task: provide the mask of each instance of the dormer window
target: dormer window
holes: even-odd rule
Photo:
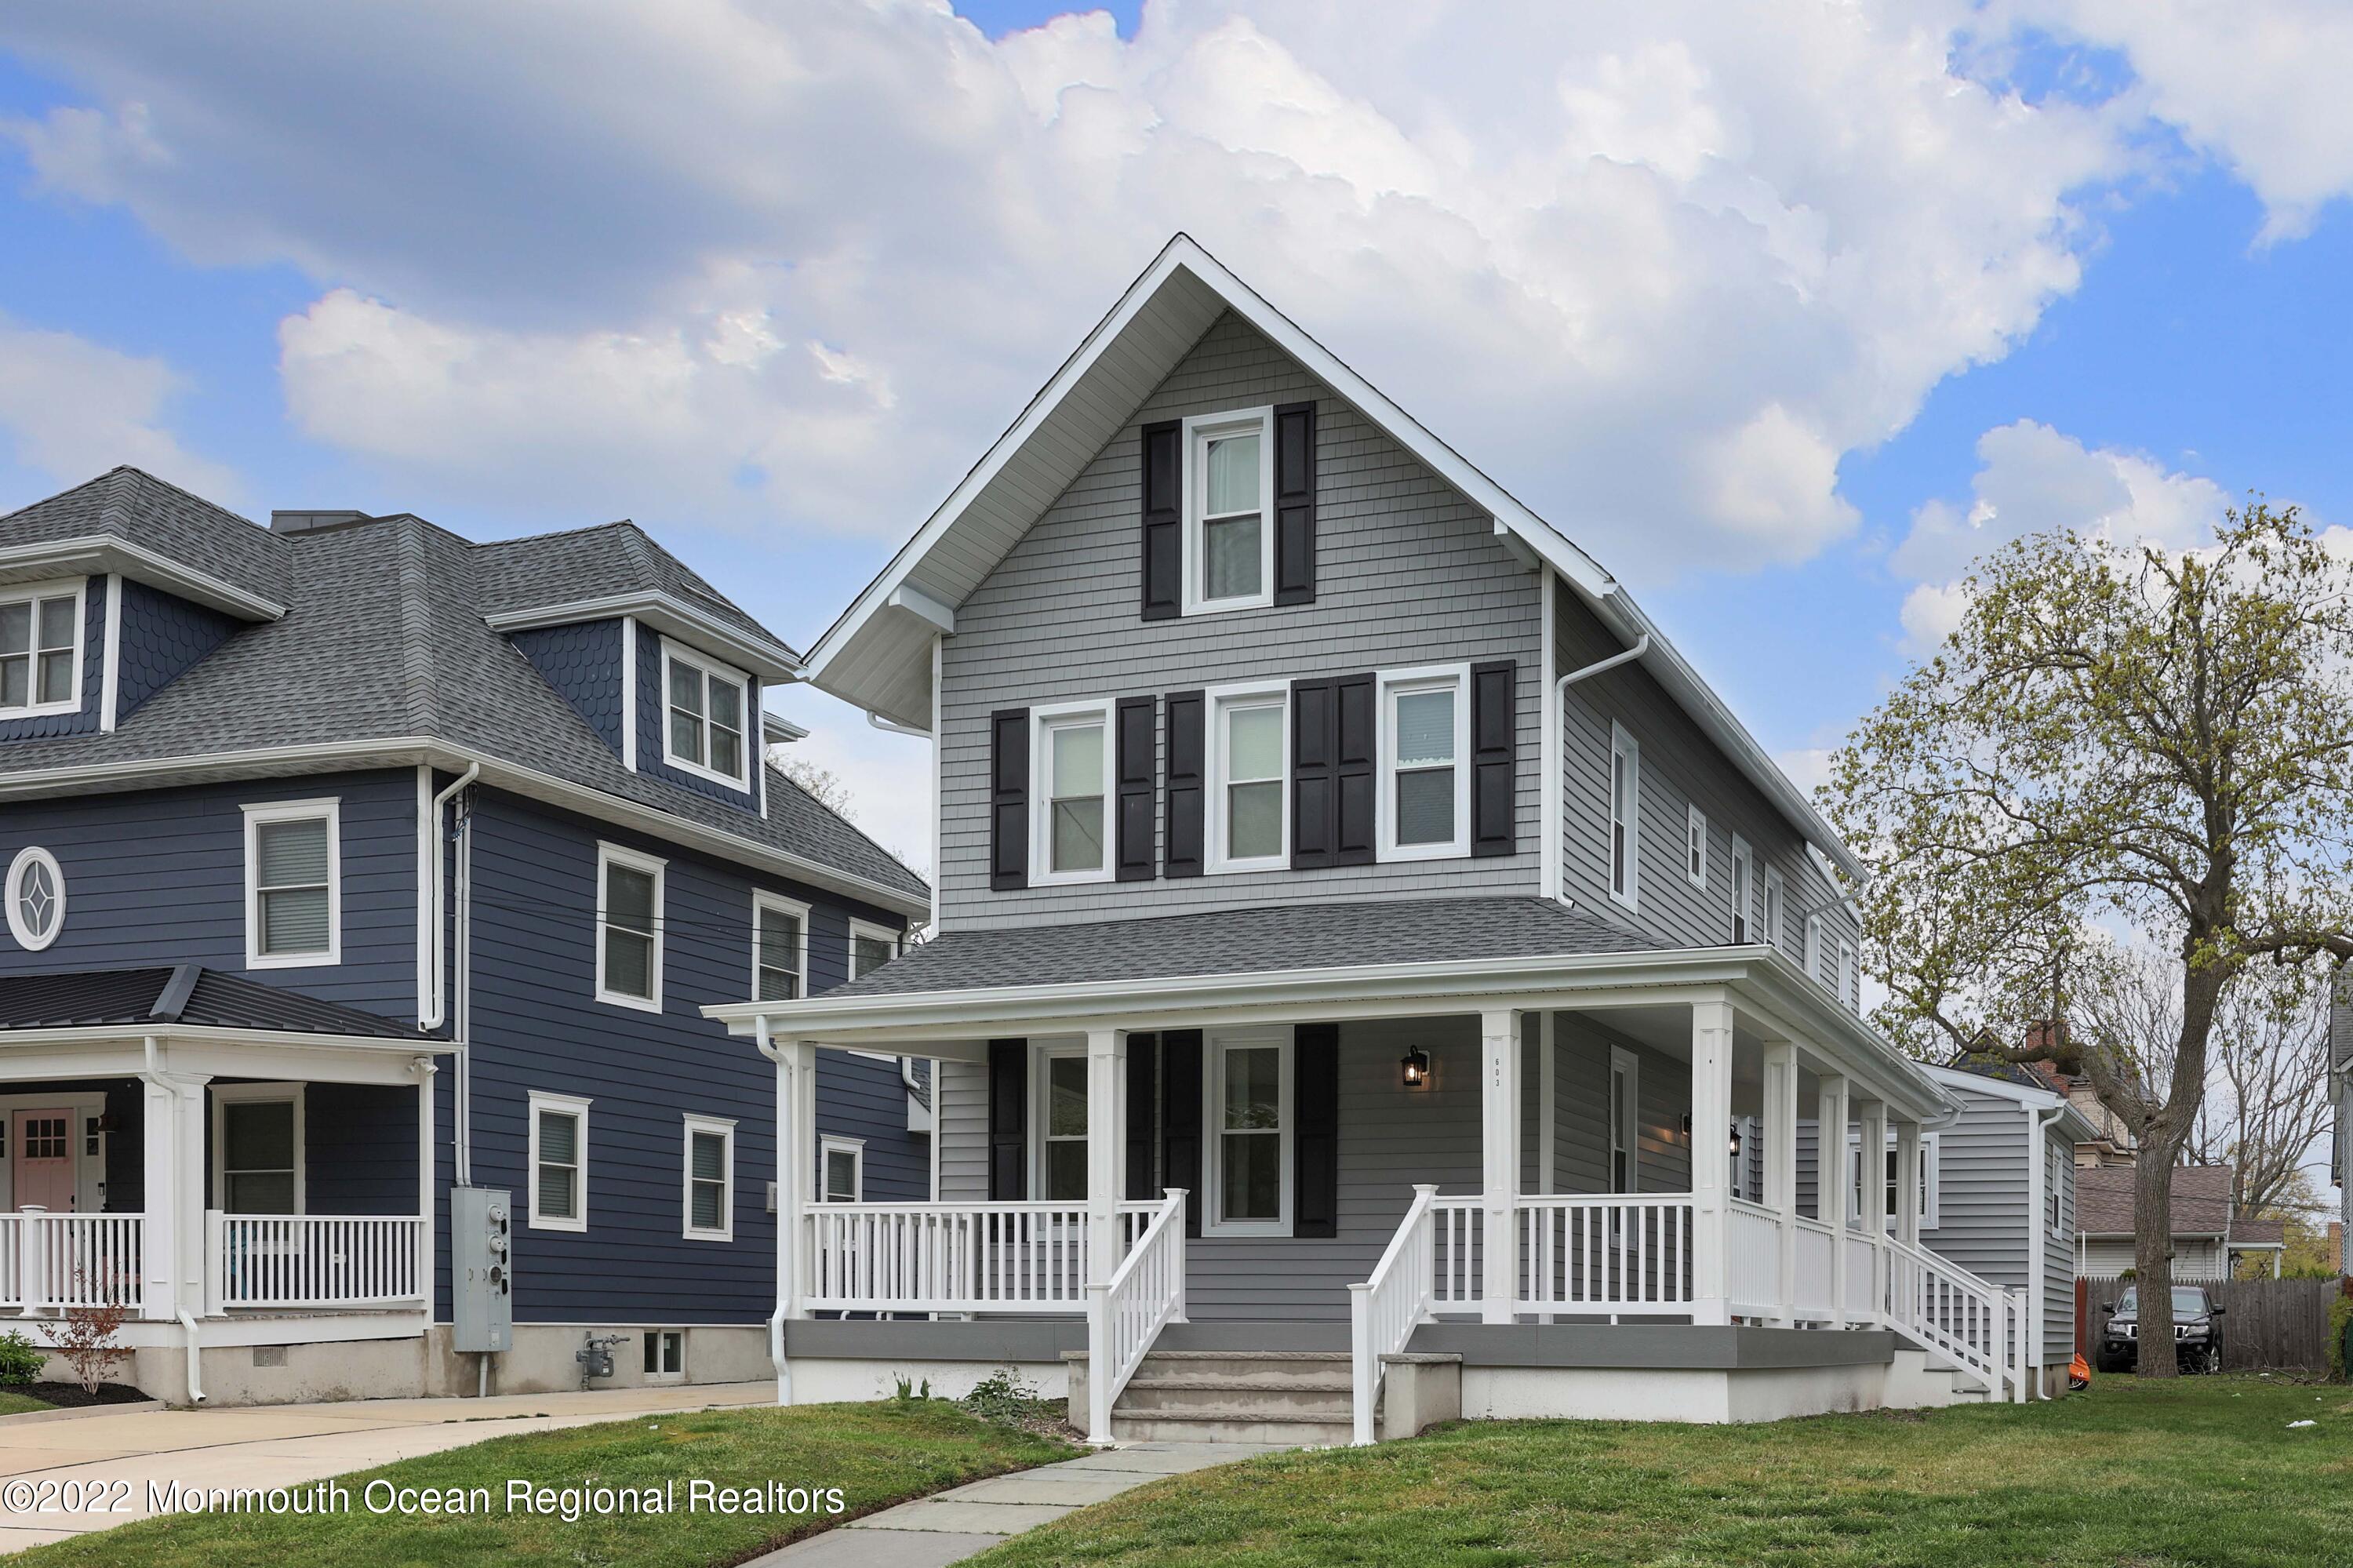
[[[79,666],[83,584],[77,582],[0,588],[0,717],[17,717],[77,711],[80,705]]]
[[[748,789],[746,717],[750,708],[750,677],[665,641],[663,646],[665,724],[664,761],[673,768],[741,789]]]
[[[1265,607],[1272,603],[1274,532],[1268,513],[1268,499],[1273,492],[1271,408],[1257,409],[1186,420],[1187,460],[1185,537],[1185,609],[1189,613]]]

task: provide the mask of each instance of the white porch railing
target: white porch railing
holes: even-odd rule
[[[1887,1268],[1884,1320],[1955,1365],[1961,1372],[1999,1399],[2023,1393],[2024,1378],[2010,1358],[2015,1322],[2024,1319],[2023,1302],[1936,1254],[1892,1236],[1883,1238]]]
[[[1111,1414],[1113,1404],[1166,1323],[1184,1320],[1186,1295],[1186,1189],[1170,1189],[1107,1282],[1089,1286],[1089,1365],[1090,1440],[1102,1445],[1112,1442]]]
[[[242,1308],[377,1308],[422,1304],[427,1295],[417,1269],[424,1221],[417,1215],[249,1215],[210,1210],[205,1215],[206,1313]]]
[[[1611,1195],[1596,1196],[1521,1196],[1514,1203],[1514,1231],[1520,1251],[1518,1289],[1513,1305],[1514,1312],[1609,1312],[1611,1316],[1686,1314],[1692,1310],[1692,1201],[1688,1194]]]
[[[1420,1183],[1402,1222],[1366,1282],[1350,1285],[1354,1444],[1366,1446],[1375,1441],[1374,1414],[1384,1375],[1386,1357],[1402,1352],[1416,1326],[1430,1318],[1441,1285],[1451,1286],[1453,1271],[1440,1265],[1440,1237],[1450,1222],[1460,1221],[1464,1207],[1459,1200],[1447,1203],[1443,1212],[1451,1221],[1443,1221],[1435,1186]],[[1462,1250],[1464,1282],[1468,1289],[1468,1246]]]
[[[1836,1229],[1826,1224],[1802,1215],[1796,1217],[1794,1237],[1795,1276],[1792,1284],[1794,1315],[1801,1320],[1825,1322],[1838,1317],[1836,1263],[1841,1238]]]
[[[37,1210],[0,1214],[0,1297],[6,1306],[27,1315],[60,1311],[67,1308],[118,1303],[137,1313],[143,1304],[143,1250],[145,1216],[140,1213],[50,1213]]]
[[[1878,1277],[1879,1252],[1869,1236],[1859,1229],[1850,1229],[1843,1239],[1846,1261],[1845,1293],[1842,1316],[1850,1322],[1876,1322],[1881,1318],[1883,1298]]]
[[[1779,1216],[1775,1211],[1744,1199],[1731,1198],[1725,1201],[1725,1254],[1724,1277],[1732,1316],[1767,1317],[1779,1315],[1782,1295],[1780,1287]]]
[[[1090,1216],[1085,1203],[1031,1201],[972,1203],[812,1203],[804,1210],[806,1267],[798,1295],[800,1308],[821,1311],[1082,1313],[1087,1310]],[[1124,1251],[1162,1203],[1121,1204],[1119,1225]]]
[[[1431,1309],[1479,1310],[1484,1287],[1481,1255],[1483,1251],[1483,1202],[1478,1194],[1437,1197],[1433,1187],[1425,1219],[1430,1234]],[[1409,1209],[1408,1222],[1412,1220],[1413,1209]]]

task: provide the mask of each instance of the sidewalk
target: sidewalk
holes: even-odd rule
[[[975,1482],[888,1509],[753,1561],[745,1568],[935,1568],[976,1555],[1005,1539],[1166,1476],[1201,1469],[1282,1449],[1266,1445],[1145,1443],[1107,1449],[1071,1460]]]
[[[0,1552],[9,1552],[145,1518],[146,1482],[153,1477],[191,1486],[280,1487],[299,1484],[512,1434],[594,1424],[641,1413],[760,1404],[774,1401],[774,1383],[757,1383],[493,1396],[487,1399],[410,1399],[138,1413],[0,1426],[0,1480],[24,1477],[83,1482],[132,1481],[131,1512],[0,1514]]]

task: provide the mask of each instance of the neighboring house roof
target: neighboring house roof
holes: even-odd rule
[[[250,980],[243,976],[194,965],[0,975],[0,1032],[116,1027],[134,1029],[178,1026],[394,1039],[413,1036],[415,1031],[397,1021]]]
[[[2266,1248],[2284,1245],[2284,1221],[2277,1218],[2263,1218],[2242,1214],[2232,1218],[2230,1233],[2230,1244],[2235,1247],[2256,1247]]]
[[[1957,1054],[1945,1065],[1951,1070],[1997,1079],[2064,1097],[2068,1089],[2068,1078],[2049,1062],[2013,1062],[1984,1053],[1966,1052]]]
[[[2171,1196],[2171,1234],[2176,1236],[2223,1236],[2231,1234],[2232,1171],[2223,1166],[2181,1167],[2173,1171]],[[2079,1234],[2094,1236],[2129,1236],[2137,1234],[2135,1184],[2137,1173],[2135,1167],[2100,1167],[2079,1170],[2076,1178],[2076,1218]]]
[[[949,932],[935,937],[855,981],[823,992],[828,1001],[864,996],[946,992],[986,988],[1165,979],[1389,963],[1652,950],[1660,945],[1589,915],[1539,897],[1502,896],[1334,902],[1326,905],[1273,906],[1063,926]]]
[[[2015,1102],[2041,1112],[2061,1111],[2049,1124],[2063,1139],[2078,1143],[2092,1135],[2092,1124],[2065,1094],[2029,1069],[2048,1064],[2010,1064],[1978,1054],[1964,1054],[1946,1066],[1927,1066],[1927,1075],[1941,1086],[1963,1094],[1973,1092]]]
[[[768,809],[765,818],[642,771],[632,771],[486,617],[484,602],[515,595],[518,563],[533,558],[539,542],[481,546],[409,514],[367,519],[320,531],[278,535],[213,508],[251,535],[228,555],[249,554],[255,539],[280,567],[284,615],[245,628],[124,717],[114,731],[7,741],[0,794],[161,781],[167,777],[315,771],[323,754],[353,768],[412,760],[418,747],[447,747],[454,760],[486,758],[485,779],[517,789],[542,778],[565,787],[546,797],[593,813],[607,800],[629,803],[667,832],[731,852],[737,845],[765,852],[776,868],[914,915],[929,910],[925,881],[772,767],[765,769]],[[161,506],[174,516],[189,511],[183,493],[150,481],[116,489],[132,499],[134,532]],[[662,553],[630,524],[588,532],[632,538],[624,554]],[[0,552],[15,542],[20,520],[40,513],[46,502],[0,519]],[[674,563],[673,582],[693,577]]]
[[[811,683],[871,711],[921,730],[931,726],[930,639],[953,626],[956,609],[1129,418],[1145,392],[1163,379],[1214,322],[1229,311],[1247,321],[1447,482],[1490,514],[1507,548],[1556,569],[1629,648],[1649,638],[1641,663],[1795,828],[1857,881],[1863,869],[1812,805],[1618,583],[1586,553],[1381,393],[1181,232],[1172,239],[950,495],[820,640],[809,656]]]

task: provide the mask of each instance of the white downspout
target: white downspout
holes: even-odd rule
[[[768,1340],[779,1408],[792,1404],[792,1387],[789,1366],[785,1353],[784,1329],[793,1282],[792,1258],[787,1249],[797,1245],[797,1214],[793,1212],[790,1160],[797,1163],[804,1156],[792,1139],[797,1112],[792,1067],[771,1041],[768,1019],[765,1013],[754,1018],[755,1046],[777,1074],[775,1112],[776,1121],[775,1141],[778,1152],[776,1234],[777,1300],[767,1322]]]
[[[2049,1165],[2046,1135],[2070,1107],[2065,1102],[2043,1111],[2026,1106],[2030,1134],[2029,1158],[2035,1200],[2030,1222],[2033,1245],[2029,1252],[2028,1302],[2028,1368],[2039,1371],[2045,1331],[2045,1299],[2044,1258],[2050,1244],[2043,1213],[2052,1194],[2047,1190]],[[2046,1400],[2053,1397],[2045,1388],[2039,1396]]]
[[[419,1029],[438,1028],[445,1018],[447,949],[442,938],[442,920],[446,901],[445,877],[438,830],[447,803],[479,777],[480,762],[471,764],[449,785],[433,796],[427,810],[433,845],[429,875],[433,938],[427,1015],[419,1019]]]
[[[458,954],[456,1021],[452,1033],[454,1045],[452,1139],[455,1184],[470,1187],[470,1053],[469,1044],[470,840],[470,813],[459,816],[454,943]],[[430,996],[427,1016],[419,1018],[419,1030],[438,1029],[449,1014],[448,951],[443,938],[443,916],[451,892],[445,886],[444,857],[439,832],[445,808],[479,778],[480,764],[476,761],[432,798],[428,810],[432,847],[430,870],[432,945]]]

